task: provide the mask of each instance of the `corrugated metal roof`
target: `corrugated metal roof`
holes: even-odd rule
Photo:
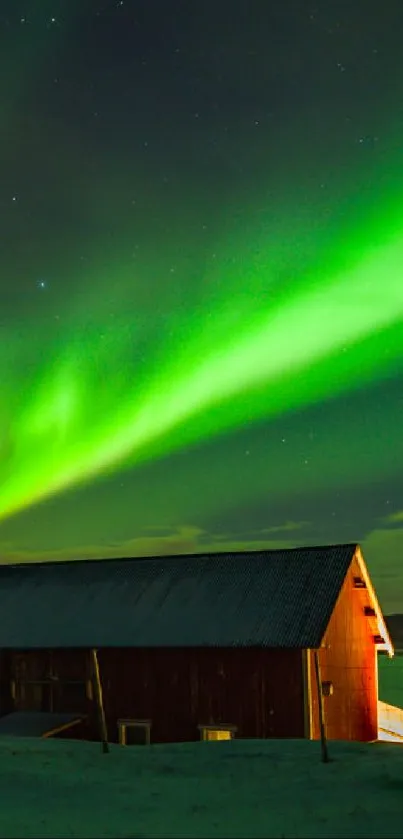
[[[313,648],[319,646],[356,548],[352,544],[287,550],[138,559],[106,560],[0,566],[0,648],[13,648],[133,646],[256,646]]]

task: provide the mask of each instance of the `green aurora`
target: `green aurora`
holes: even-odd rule
[[[254,256],[241,250],[234,258],[241,276],[238,289],[231,276],[231,259],[214,268],[224,279],[225,295],[221,301],[205,299],[204,309],[189,310],[181,323],[172,328],[175,311],[168,314],[166,333],[140,367],[136,348],[140,337],[128,322],[87,330],[74,322],[63,347],[42,346],[45,363],[38,363],[26,388],[20,376],[22,397],[13,422],[11,440],[3,428],[3,457],[0,475],[0,517],[4,519],[55,493],[112,472],[135,467],[139,463],[258,420],[266,419],[334,396],[365,382],[388,376],[401,360],[401,322],[403,315],[403,236],[393,230],[382,244],[367,230],[368,247],[347,247],[343,270],[331,261],[289,287],[285,293],[275,287],[276,278],[262,240]],[[17,354],[8,343],[3,356],[2,380],[19,381],[9,361]],[[209,286],[209,275],[201,280]]]
[[[7,48],[1,53],[2,79],[0,337],[0,554],[5,562],[192,552],[360,541],[385,611],[403,611],[403,488],[403,268],[402,157],[400,3],[390,0],[389,16],[367,3],[365,33],[359,3],[346,9],[341,24],[339,4],[332,2],[308,16],[304,4],[283,0],[269,5],[253,0],[254,14],[244,15],[242,2],[235,4],[231,21],[211,20],[205,5],[180,8],[137,0],[132,5],[48,2],[23,18],[11,1],[1,20],[7,24]]]

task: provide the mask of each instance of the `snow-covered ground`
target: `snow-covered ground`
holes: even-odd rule
[[[333,760],[327,765],[321,764],[319,743],[306,741],[234,741],[138,747],[112,746],[110,754],[103,755],[98,744],[73,741],[13,738],[4,736],[0,740],[0,837],[113,837],[277,837],[309,837],[321,839],[344,837],[403,837],[403,746],[388,743],[364,744],[330,743],[330,754]]]

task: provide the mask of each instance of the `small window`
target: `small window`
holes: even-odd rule
[[[120,745],[149,745],[151,741],[151,728],[152,724],[151,720],[121,719],[118,722],[118,735]]]
[[[230,740],[234,738],[237,730],[236,726],[224,724],[218,724],[214,725],[198,725],[201,740],[208,741]]]

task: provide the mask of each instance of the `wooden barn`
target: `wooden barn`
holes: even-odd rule
[[[100,683],[109,740],[124,743],[191,741],[198,739],[257,738],[319,738],[321,713],[328,739],[371,741],[378,736],[377,651],[393,654],[392,643],[358,544],[284,550],[173,557],[10,565],[0,566],[0,733],[38,733],[45,737],[63,730],[63,736],[99,739],[97,716]]]

